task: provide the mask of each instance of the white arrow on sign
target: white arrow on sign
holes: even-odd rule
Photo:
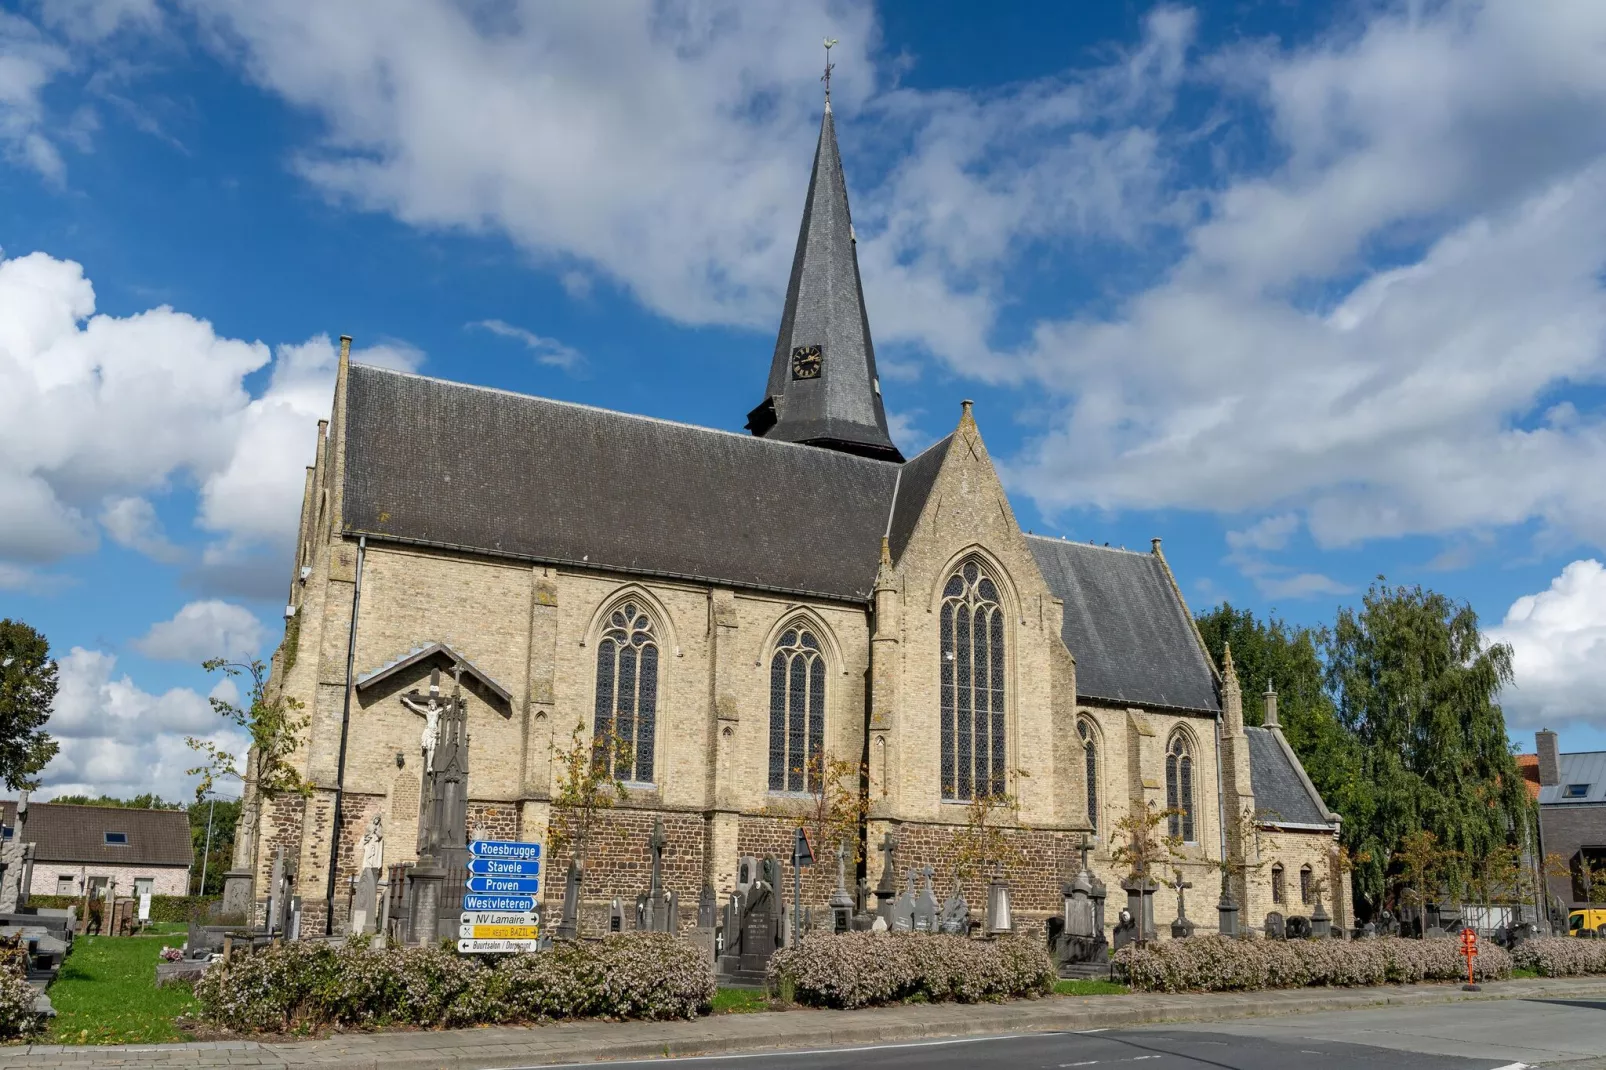
[[[463,912],[460,916],[460,925],[468,926],[483,925],[540,925],[540,911],[532,911],[523,913],[507,912]]]
[[[458,952],[466,954],[501,953],[534,952],[538,946],[538,940],[459,939],[457,943]]]

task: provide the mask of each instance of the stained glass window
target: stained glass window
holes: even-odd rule
[[[1311,866],[1303,866],[1300,872],[1300,887],[1302,904],[1309,905],[1312,901],[1313,888],[1312,881],[1313,876]]]
[[[1187,843],[1195,843],[1195,816],[1193,782],[1193,761],[1186,738],[1179,732],[1174,735],[1166,756],[1166,782],[1169,834]]]
[[[1274,904],[1284,904],[1286,900],[1284,873],[1283,866],[1279,863],[1272,866],[1272,898]]]
[[[1096,834],[1098,828],[1098,782],[1097,747],[1090,724],[1085,720],[1078,720],[1078,731],[1082,739],[1085,753],[1086,797],[1087,820]]]
[[[943,799],[963,801],[982,795],[1003,795],[1007,754],[1005,723],[1005,664],[1003,611],[996,585],[976,561],[966,561],[945,584],[940,619],[941,782]]]
[[[600,743],[611,730],[620,746],[613,754],[599,744],[597,755],[598,762],[619,763],[614,774],[623,780],[650,784],[653,780],[659,649],[651,620],[637,604],[626,602],[610,615],[609,625],[598,644],[594,737]]]
[[[794,626],[786,630],[779,639],[771,660],[769,787],[771,791],[820,792],[821,786],[819,765],[810,761],[823,753],[825,714],[825,665],[818,640],[805,626]]]

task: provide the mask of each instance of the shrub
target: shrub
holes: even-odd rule
[[[202,909],[218,902],[220,898],[216,895],[200,896],[185,896],[153,895],[150,921],[184,923],[196,915],[197,908]],[[28,896],[29,907],[64,908],[77,906],[82,911],[84,902],[82,895],[41,895],[36,894]]]
[[[859,932],[842,934],[814,933],[794,947],[776,951],[768,966],[768,988],[775,994],[790,986],[794,1000],[808,1005],[849,1009],[916,998],[973,1002],[1016,996],[1036,996],[1051,992],[1055,976],[1044,949],[1035,942],[1020,938],[981,941],[944,934]]]
[[[1522,942],[1514,949],[1512,956],[1516,967],[1532,970],[1543,976],[1551,977],[1606,973],[1606,941],[1563,937],[1535,937]]]
[[[0,956],[0,1038],[12,1038],[30,1034],[42,1028],[42,1022],[34,1008],[39,993],[26,979],[26,955],[20,949],[18,940],[4,942],[5,955]]]
[[[1457,941],[1386,938],[1356,941],[1320,940],[1249,941],[1206,937],[1156,943],[1142,949],[1132,944],[1115,953],[1113,963],[1134,990],[1172,992],[1194,990],[1215,991],[1316,986],[1353,986],[1465,979],[1466,966]],[[1489,943],[1480,947],[1474,970],[1479,980],[1509,977],[1513,965],[1511,954]]]
[[[617,934],[596,942],[562,942],[548,952],[508,956],[488,966],[443,947],[369,949],[361,940],[345,944],[297,943],[278,945],[212,968],[196,984],[195,993],[204,1013],[213,1023],[242,1032],[284,1031],[299,1024],[455,1026],[601,1016],[645,1019],[689,1018],[708,1008],[715,989],[712,971],[695,945],[663,933]]]

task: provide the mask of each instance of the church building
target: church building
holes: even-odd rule
[[[882,870],[875,846],[894,833],[899,869],[933,867],[939,896],[949,892],[958,841],[978,796],[1011,796],[1001,815],[1017,927],[1041,927],[1091,844],[1089,867],[1109,888],[1111,925],[1128,871],[1112,859],[1123,817],[1149,804],[1167,812],[1160,833],[1175,838],[1189,917],[1213,932],[1225,858],[1245,927],[1258,928],[1268,912],[1309,915],[1318,896],[1340,924],[1349,922],[1349,890],[1336,853],[1338,827],[1276,726],[1245,728],[1234,668],[1213,664],[1164,555],[1031,535],[1020,528],[969,401],[956,403],[952,433],[908,458],[889,435],[832,112],[827,101],[769,376],[740,434],[355,364],[343,338],[331,419],[318,425],[316,463],[308,469],[284,641],[272,659],[270,693],[299,701],[309,722],[293,760],[311,793],[259,797],[237,839],[236,870],[252,873],[259,912],[280,850],[303,904],[302,932],[344,931],[362,832],[381,814],[385,865],[416,859],[428,723],[413,693],[437,670],[456,673],[467,698],[467,826],[489,837],[544,841],[558,777],[554,751],[606,729],[629,743],[624,799],[604,814],[590,849],[583,892],[589,918],[647,889],[647,839],[660,818],[665,830],[664,876],[690,918],[705,884],[724,898],[743,855],[790,857],[794,830],[816,791],[807,760],[822,753],[858,763],[868,807],[858,870],[874,886]],[[807,898],[822,905],[837,881],[835,864],[812,871]],[[1154,920],[1163,937],[1178,907],[1169,884],[1155,895]],[[548,857],[544,893],[555,908],[567,858]],[[970,904],[983,903],[981,876],[965,885]]]

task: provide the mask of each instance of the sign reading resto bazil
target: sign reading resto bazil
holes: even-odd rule
[[[470,852],[468,890],[462,901],[463,913],[460,920],[458,951],[467,954],[525,952],[537,950],[540,916],[535,897],[539,890],[541,843],[492,840],[473,840],[468,845]]]

